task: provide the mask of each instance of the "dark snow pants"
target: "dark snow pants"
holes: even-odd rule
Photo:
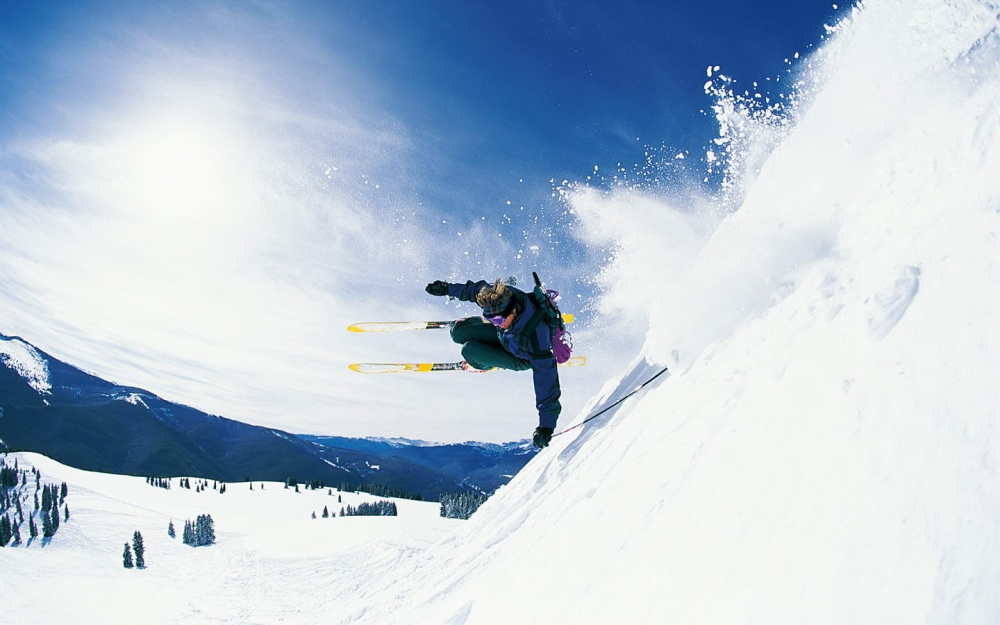
[[[517,371],[526,370],[531,368],[529,361],[518,358],[503,348],[498,336],[496,326],[480,317],[473,317],[458,321],[451,329],[451,337],[455,342],[463,345],[461,352],[463,357],[469,364],[478,369],[500,368]]]

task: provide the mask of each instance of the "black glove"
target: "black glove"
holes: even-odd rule
[[[447,291],[448,283],[438,280],[428,284],[425,288],[425,291],[429,294],[435,296],[443,296],[447,295]]]
[[[533,436],[533,445],[540,449],[548,446],[553,434],[553,428],[549,427],[543,427],[539,426],[536,429]]]

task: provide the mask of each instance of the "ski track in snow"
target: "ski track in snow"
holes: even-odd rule
[[[920,272],[917,267],[907,266],[900,269],[889,285],[864,303],[871,308],[867,316],[868,332],[869,338],[875,341],[883,339],[889,332],[902,318],[919,289],[919,278]]]

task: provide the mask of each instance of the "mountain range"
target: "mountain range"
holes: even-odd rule
[[[39,452],[68,465],[87,470],[126,475],[159,476],[186,475],[226,481],[253,480],[319,482],[329,485],[347,484],[364,489],[375,486],[435,501],[441,493],[471,490],[491,492],[508,481],[535,453],[528,441],[503,444],[479,443],[439,444],[401,439],[362,439],[336,436],[300,435],[217,416],[164,399],[143,389],[111,383],[55,358],[21,338],[0,334],[0,443],[7,449]]]

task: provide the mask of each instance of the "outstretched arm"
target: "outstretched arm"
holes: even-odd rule
[[[482,288],[487,287],[489,283],[485,281],[472,282],[468,281],[463,284],[455,283],[445,283],[446,287],[446,291],[444,294],[462,301],[469,301],[474,302],[478,293]]]

